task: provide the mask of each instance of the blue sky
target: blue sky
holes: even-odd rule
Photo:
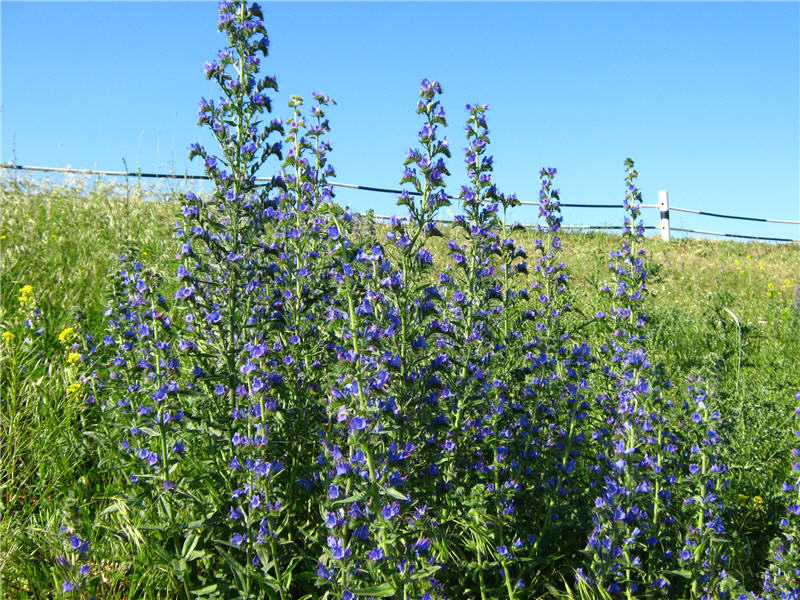
[[[645,202],[656,204],[658,189],[668,189],[672,206],[741,215],[800,221],[800,2],[263,2],[271,49],[262,71],[277,76],[280,90],[274,99],[276,116],[286,116],[288,96],[322,90],[339,102],[329,112],[338,182],[397,188],[406,149],[414,144],[420,121],[414,110],[421,78],[440,80],[450,125],[445,132],[454,149],[448,189],[454,194],[465,180],[462,155],[466,103],[488,103],[496,181],[502,191],[536,201],[540,166],[555,166],[563,203],[616,203],[624,197],[624,158],[635,158]],[[187,161],[189,142],[211,143],[211,135],[195,123],[199,97],[217,97],[201,68],[225,43],[216,28],[215,2],[18,2],[3,0],[0,99],[2,106],[2,160],[21,164],[123,170],[123,157],[130,168],[145,171],[202,173],[201,164]],[[672,226],[747,234],[800,238],[800,227],[714,219],[672,212]],[[341,190],[336,198],[358,210],[374,208],[379,215],[394,212],[394,196]],[[565,224],[618,224],[621,214],[613,210],[566,209]],[[534,222],[536,211],[531,206],[515,216],[524,223]],[[643,212],[647,226],[659,222],[656,209]]]

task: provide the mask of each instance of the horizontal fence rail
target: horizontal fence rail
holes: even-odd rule
[[[793,224],[800,225],[800,221],[796,220],[774,219],[724,214],[701,210],[670,206],[667,191],[660,190],[658,204],[641,204],[640,208],[659,208],[661,220],[658,226],[645,226],[644,230],[660,230],[662,239],[670,241],[672,231],[731,238],[765,241],[800,243],[800,239],[760,236],[671,227],[669,215],[670,211],[689,213],[709,217],[777,224]],[[5,164],[0,164],[1,169],[97,176],[130,177],[154,179],[186,180],[212,180],[208,175],[177,175],[173,173],[153,173],[97,170]],[[404,190],[369,186],[334,181],[328,182],[330,186],[379,193],[401,194]],[[578,208],[611,209],[621,208],[623,204],[560,203],[561,207]],[[620,226],[596,225],[584,225],[572,226],[564,225],[562,229],[589,230],[618,230]],[[520,206],[538,206],[537,202],[519,201]],[[379,220],[388,220],[392,217],[383,215],[373,215]],[[420,192],[406,191],[409,195],[420,196]],[[271,178],[257,177],[256,181],[269,181]],[[451,223],[453,220],[439,219],[439,223]],[[447,199],[458,200],[456,196],[447,195]],[[524,227],[536,227],[532,223]]]
[[[714,217],[758,222],[788,224],[800,224],[800,221],[785,220],[743,216],[729,215],[685,208],[671,207],[670,210]]]
[[[155,173],[93,170],[51,167],[31,166],[8,164],[0,164],[0,168],[29,171],[48,172],[71,174],[148,178],[184,180],[211,180],[211,177],[204,175],[182,175]],[[369,186],[332,181],[327,183],[332,186],[380,193],[402,194],[404,190]],[[623,204],[593,204],[559,203],[563,207],[606,208],[621,208]],[[405,190],[409,195],[420,196],[419,192]],[[269,181],[271,178],[255,177],[256,181]],[[538,206],[538,203],[530,202],[520,202],[520,204]],[[449,200],[457,200],[458,196],[446,195]]]
[[[800,240],[797,240],[790,238],[766,237],[724,233],[701,230],[678,228],[673,227],[670,231],[686,232],[725,237],[739,238],[757,240],[761,240],[781,242],[800,242]],[[661,229],[658,227],[654,227],[654,229]]]

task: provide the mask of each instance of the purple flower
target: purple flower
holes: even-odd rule
[[[356,431],[364,430],[367,426],[367,422],[365,418],[361,416],[356,416],[350,420],[349,434],[353,434]]]
[[[212,60],[205,63],[204,68],[205,75],[209,78],[214,75],[219,68],[219,66],[216,62]]]
[[[70,548],[74,551],[76,551],[82,554],[88,552],[89,548],[89,544],[87,540],[83,540],[77,536],[72,536],[69,542]]]
[[[399,502],[394,502],[394,503],[383,506],[381,512],[382,515],[385,519],[390,520],[397,516],[399,512]]]
[[[327,537],[327,544],[332,553],[333,558],[337,560],[341,560],[349,556],[352,552],[350,548],[345,549],[343,546],[343,539],[332,535]]]

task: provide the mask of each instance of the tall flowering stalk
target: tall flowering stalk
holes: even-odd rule
[[[284,411],[279,431],[293,449],[287,456],[288,478],[292,482],[286,504],[310,519],[315,518],[314,494],[319,492],[319,470],[314,460],[319,450],[317,436],[307,433],[320,430],[326,418],[323,394],[324,375],[322,366],[326,364],[328,338],[325,334],[325,321],[334,303],[337,288],[328,276],[332,264],[327,258],[340,236],[334,217],[338,210],[333,203],[333,190],[327,179],[336,173],[328,158],[332,147],[327,137],[330,127],[325,111],[334,101],[323,93],[314,92],[310,115],[302,113],[303,99],[294,95],[289,102],[292,113],[286,124],[285,157],[280,176],[284,187],[279,197],[278,218],[275,234],[281,249],[276,259],[276,281],[271,300],[271,309],[281,308],[282,321],[273,333],[271,359],[274,370],[283,378],[282,393],[276,397]]]
[[[532,283],[525,291],[527,308],[521,313],[524,365],[521,371],[522,394],[529,418],[528,434],[520,454],[529,470],[543,474],[541,480],[526,490],[526,517],[529,521],[528,552],[533,566],[530,576],[531,583],[541,578],[540,569],[547,568],[548,556],[559,553],[556,549],[569,539],[558,534],[579,527],[578,512],[581,499],[578,462],[585,439],[585,424],[589,405],[585,397],[589,386],[588,379],[592,358],[591,350],[585,342],[573,341],[567,318],[571,310],[571,299],[568,287],[568,272],[561,255],[561,220],[559,191],[552,186],[557,170],[549,168],[540,170],[539,213],[545,223],[536,227],[537,235],[532,248],[534,270]]]
[[[108,386],[106,393],[113,391],[115,397],[101,407],[115,427],[124,426],[112,438],[130,458],[127,476],[131,483],[151,481],[166,491],[174,489],[178,476],[177,468],[185,448],[185,438],[180,426],[186,414],[178,397],[180,364],[175,351],[177,345],[166,299],[156,291],[160,276],[142,266],[141,261],[128,259],[128,255],[122,253],[112,295],[112,304],[106,312],[108,330],[102,345],[113,353],[107,366],[106,379]],[[165,505],[170,520],[172,515],[168,501]]]
[[[412,444],[419,449],[411,462],[419,465],[419,471],[410,466],[407,473],[418,485],[425,486],[435,478],[422,474],[430,462],[435,462],[441,449],[428,441],[441,427],[440,379],[436,373],[449,363],[447,333],[449,329],[447,315],[443,313],[444,300],[440,277],[437,283],[434,268],[434,256],[429,248],[431,239],[442,235],[436,223],[437,211],[451,204],[445,190],[445,177],[450,174],[445,159],[450,157],[449,141],[441,136],[441,129],[447,126],[446,114],[440,100],[442,89],[438,82],[422,79],[416,113],[424,120],[417,136],[418,145],[408,149],[401,184],[411,186],[413,190],[404,189],[397,201],[398,206],[407,208],[406,218],[393,218],[386,238],[391,244],[381,270],[381,287],[391,307],[386,316],[390,321],[391,345],[387,349],[395,359],[398,378],[396,416],[402,420],[405,439],[397,443]],[[392,260],[397,269],[390,269]]]
[[[443,449],[443,487],[447,492],[446,502],[440,507],[441,521],[451,521],[453,529],[449,535],[464,544],[463,554],[454,561],[449,577],[458,577],[468,564],[475,563],[476,586],[482,598],[497,592],[512,598],[520,594],[515,555],[521,543],[513,525],[517,520],[517,497],[522,486],[520,462],[510,453],[521,408],[510,392],[503,352],[507,338],[516,337],[504,312],[503,298],[512,279],[511,264],[518,257],[516,245],[504,258],[499,236],[506,231],[498,216],[501,202],[507,208],[515,202],[513,197],[503,198],[492,181],[493,159],[488,153],[489,133],[486,118],[487,105],[467,105],[467,147],[464,151],[469,184],[462,187],[460,198],[463,213],[455,217],[457,236],[448,243],[450,263],[440,279],[447,292],[449,325],[446,334],[452,349],[448,357],[455,368],[443,373],[447,399],[443,421],[446,425],[445,439],[437,442]],[[501,260],[505,268],[501,275],[499,268]]]
[[[439,82],[423,79],[420,85],[420,98],[417,104],[417,113],[425,119],[418,135],[419,146],[408,150],[400,183],[404,185],[410,184],[414,192],[404,189],[396,204],[408,208],[407,219],[393,218],[387,238],[394,245],[399,272],[397,279],[387,281],[387,294],[394,299],[400,323],[399,335],[395,336],[395,350],[401,361],[401,375],[405,376],[408,370],[414,368],[422,357],[413,357],[406,354],[421,349],[412,342],[424,330],[423,323],[430,318],[432,312],[427,304],[418,300],[419,293],[427,286],[427,276],[432,269],[433,255],[425,245],[429,238],[441,236],[435,221],[438,210],[451,204],[445,190],[445,177],[449,175],[445,159],[450,157],[449,143],[446,138],[440,138],[440,128],[447,126],[445,111],[439,98],[443,91]]]
[[[488,155],[489,133],[485,114],[489,107],[482,105],[467,105],[468,117],[466,129],[468,146],[464,149],[467,172],[471,185],[462,186],[460,197],[463,213],[455,217],[455,225],[463,234],[464,240],[461,244],[452,240],[449,245],[450,257],[454,265],[453,281],[462,291],[453,298],[459,306],[459,342],[466,342],[465,351],[474,347],[476,354],[469,353],[465,355],[460,377],[464,392],[458,401],[453,426],[456,431],[464,424],[465,416],[472,408],[483,409],[482,401],[476,398],[477,406],[471,406],[468,389],[471,385],[468,379],[469,372],[478,369],[476,361],[486,357],[479,354],[494,333],[489,329],[490,304],[497,304],[498,294],[494,285],[495,269],[492,259],[498,245],[494,243],[497,233],[500,193],[492,181],[493,157]],[[497,311],[502,311],[502,306],[496,306]]]
[[[791,600],[800,599],[800,442],[791,452],[791,461],[790,480],[783,482],[781,487],[786,511],[780,522],[781,531],[771,544],[770,553],[770,564],[764,575],[763,582],[763,597],[767,599],[777,598]],[[798,404],[794,411],[792,433],[800,439],[800,392],[795,392],[794,399]]]
[[[413,491],[406,487],[407,471],[403,464],[415,447],[407,437],[397,400],[403,386],[402,382],[395,383],[400,360],[390,350],[397,319],[391,304],[377,286],[374,263],[384,260],[379,246],[366,251],[350,233],[343,234],[334,252],[337,264],[330,274],[340,285],[340,306],[331,310],[331,340],[333,355],[328,365],[325,389],[328,417],[319,460],[324,469],[322,478],[324,498],[321,504],[327,533],[324,537],[325,549],[317,572],[325,587],[344,598],[390,592],[406,597],[418,593],[430,593],[430,577],[436,568],[428,565],[429,538],[425,534],[425,508],[423,504],[414,505]]]
[[[703,388],[701,378],[691,379],[688,390],[692,399],[684,404],[690,417],[685,420],[682,428],[681,445],[685,451],[683,481],[678,482],[685,490],[684,494],[681,519],[684,529],[682,548],[677,553],[677,564],[689,575],[691,598],[720,598],[721,591],[720,584],[724,581],[727,558],[724,548],[725,527],[721,514],[723,506],[719,495],[726,482],[723,478],[727,470],[726,465],[720,461],[719,455],[722,438],[719,431],[721,423],[721,411],[714,397]]]
[[[627,598],[657,593],[669,584],[651,559],[656,553],[653,549],[663,542],[664,527],[675,521],[665,508],[670,492],[663,490],[664,454],[671,451],[670,440],[662,430],[666,423],[662,415],[662,397],[652,384],[653,369],[646,352],[644,332],[648,316],[640,309],[646,286],[645,251],[642,246],[643,226],[637,220],[640,213],[641,194],[635,184],[637,174],[631,159],[626,159],[626,195],[624,205],[627,213],[624,221],[621,250],[611,253],[609,267],[614,277],[613,286],[605,286],[604,290],[612,299],[607,318],[612,327],[611,339],[600,350],[607,360],[601,371],[609,386],[609,435],[600,472],[603,476],[603,488],[596,499],[593,517],[594,526],[589,538],[587,549],[591,558],[588,579],[613,594],[624,593]]]
[[[195,143],[190,146],[190,157],[200,156],[215,188],[211,198],[205,201],[190,192],[183,210],[184,222],[178,229],[181,264],[177,273],[184,286],[178,291],[187,322],[195,328],[194,351],[202,362],[195,371],[199,383],[207,390],[208,403],[201,402],[201,412],[212,422],[219,423],[228,441],[216,457],[216,468],[230,497],[215,496],[218,512],[226,513],[234,526],[242,514],[248,531],[242,532],[232,525],[231,548],[245,551],[244,563],[229,553],[228,562],[245,593],[257,584],[252,573],[262,569],[272,589],[283,598],[286,592],[283,574],[286,564],[277,554],[274,522],[263,511],[280,512],[285,486],[278,492],[274,484],[284,465],[280,457],[287,447],[269,447],[270,418],[281,418],[270,411],[274,388],[280,387],[280,376],[272,368],[257,373],[252,358],[265,347],[266,333],[282,320],[282,306],[273,304],[274,257],[281,249],[267,240],[278,219],[277,200],[270,194],[279,182],[257,185],[255,174],[273,156],[281,156],[281,142],[268,142],[273,133],[283,131],[280,120],[263,123],[263,114],[272,111],[268,92],[278,90],[275,77],[259,77],[260,57],[267,56],[269,43],[260,7],[255,4],[221,2],[218,29],[228,37],[228,46],[205,66],[206,77],[217,82],[222,93],[217,103],[203,99],[198,114],[200,124],[210,128],[219,145],[216,154]],[[217,427],[206,429],[211,440],[220,435]],[[244,432],[238,423],[246,417]]]
[[[270,275],[263,258],[266,250],[260,239],[274,217],[270,210],[276,202],[269,196],[272,185],[256,185],[255,174],[272,155],[280,156],[281,144],[268,142],[272,133],[283,129],[277,120],[262,127],[260,115],[271,110],[271,102],[266,92],[278,88],[274,77],[257,78],[261,55],[267,56],[268,42],[260,6],[222,2],[220,6],[219,30],[228,36],[229,47],[219,52],[219,61],[211,61],[205,64],[206,77],[217,82],[223,95],[218,102],[202,100],[198,114],[200,124],[210,128],[219,145],[220,155],[215,155],[196,143],[190,147],[190,158],[199,156],[215,186],[213,197],[205,202],[190,192],[183,210],[185,224],[177,231],[183,243],[180,252],[183,264],[177,275],[191,291],[183,296],[196,312],[186,314],[208,325],[208,342],[222,359],[208,376],[219,380],[226,388],[225,396],[230,407],[237,406],[236,388],[240,384],[236,360],[244,342],[243,329],[248,326],[249,312]]]
[[[185,398],[193,391],[192,376],[188,373],[182,356],[185,342],[179,325],[173,324],[174,308],[159,292],[163,285],[161,275],[143,265],[132,248],[119,255],[119,267],[112,277],[110,304],[106,312],[106,333],[90,359],[98,368],[87,383],[87,391],[96,402],[92,435],[100,441],[103,449],[102,460],[112,462],[125,480],[117,502],[137,516],[137,520],[151,529],[150,536],[161,544],[166,563],[176,560],[166,571],[177,587],[187,597],[193,569],[187,562],[180,563],[184,543],[196,528],[189,524],[205,511],[191,491],[198,481],[196,465],[186,457],[195,450],[196,440],[189,434],[196,415]]]
[[[427,371],[427,344],[420,344],[435,313],[436,286],[422,285],[432,264],[432,255],[423,245],[430,236],[439,234],[433,220],[436,209],[447,204],[443,178],[448,173],[441,156],[449,154],[446,142],[438,141],[436,129],[445,123],[444,112],[435,96],[442,92],[438,84],[423,79],[417,111],[426,118],[420,136],[422,149],[410,150],[402,183],[412,183],[418,194],[403,193],[398,204],[409,207],[408,221],[394,218],[387,238],[394,246],[385,253],[382,246],[353,233],[337,217],[336,226],[341,236],[331,253],[336,263],[331,273],[339,288],[338,301],[330,312],[333,350],[327,382],[328,418],[320,461],[326,468],[322,481],[327,488],[324,506],[327,547],[317,570],[326,587],[345,598],[357,594],[393,592],[405,598],[423,594],[430,598],[437,594],[434,574],[438,567],[431,554],[431,528],[426,511],[426,495],[420,495],[420,475],[413,467],[420,464],[417,448],[425,443],[417,424],[423,423],[429,403],[418,401],[431,380]],[[393,269],[390,258],[399,266]]]

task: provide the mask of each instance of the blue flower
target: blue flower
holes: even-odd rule
[[[385,519],[390,520],[397,516],[399,513],[399,509],[400,507],[398,502],[394,502],[394,503],[382,506],[381,514]]]

